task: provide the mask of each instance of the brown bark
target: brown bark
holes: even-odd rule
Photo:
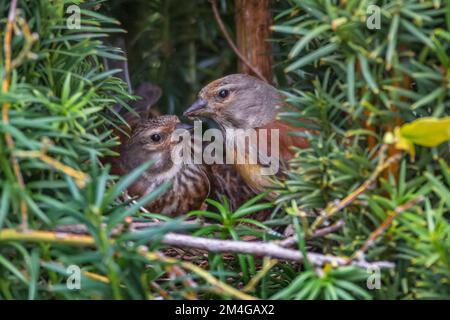
[[[264,77],[270,81],[272,78],[272,68],[271,46],[269,40],[271,33],[270,27],[272,23],[272,15],[270,9],[270,0],[235,0],[235,10],[236,40],[237,46],[242,55],[247,58],[251,65],[261,72]],[[239,60],[238,65],[238,71],[240,72],[255,75],[243,62]]]

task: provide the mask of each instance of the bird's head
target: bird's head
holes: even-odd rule
[[[281,105],[282,100],[276,89],[269,84],[255,77],[244,74],[232,74],[219,79],[212,82],[202,89],[193,105],[184,112],[184,115],[190,118],[201,117],[209,118],[213,120],[223,128],[237,128],[241,129],[255,128],[263,125],[275,119],[276,115],[276,106]]]
[[[191,130],[192,126],[187,125],[180,122],[178,117],[173,115],[167,115],[148,119],[141,121],[138,125],[134,127],[130,137],[125,143],[120,156],[122,165],[128,170],[132,170],[147,161],[152,161],[155,163],[148,169],[155,173],[160,173],[167,169],[168,170],[173,165],[172,156],[175,152],[182,148],[183,139],[180,139],[180,129]]]

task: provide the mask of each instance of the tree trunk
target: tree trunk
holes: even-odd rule
[[[255,68],[259,70],[268,81],[272,81],[272,68],[271,46],[268,40],[271,35],[270,27],[272,23],[272,17],[270,9],[270,0],[235,0],[235,8],[236,40],[237,46],[239,50]],[[239,72],[255,75],[242,61],[238,61],[238,68]]]

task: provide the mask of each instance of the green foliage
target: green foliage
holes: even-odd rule
[[[31,31],[38,31],[39,39],[31,49],[30,58],[25,60],[13,70],[11,87],[8,93],[1,93],[0,104],[11,103],[10,122],[1,124],[1,136],[10,133],[14,141],[15,150],[8,150],[4,139],[0,139],[2,193],[7,191],[9,195],[1,205],[9,208],[9,213],[4,224],[8,226],[16,222],[19,215],[17,204],[21,198],[28,203],[30,213],[37,216],[36,226],[43,224],[49,225],[53,217],[43,213],[46,204],[40,197],[44,196],[54,200],[61,199],[71,191],[65,175],[46,164],[36,157],[20,158],[20,166],[27,184],[26,190],[19,189],[9,160],[9,152],[14,151],[45,151],[47,155],[74,169],[83,171],[92,155],[99,156],[106,154],[111,146],[115,144],[105,126],[109,122],[104,114],[98,111],[106,110],[119,99],[129,99],[124,83],[104,71],[100,61],[101,57],[110,54],[113,49],[102,46],[102,42],[95,39],[107,36],[101,26],[111,24],[111,19],[87,12],[81,29],[73,31],[66,29],[62,1],[50,6],[45,0],[35,4],[23,2],[19,12],[28,23]],[[13,56],[17,56],[24,44],[23,34],[14,38],[12,45]],[[3,1],[1,6],[2,16],[7,16],[7,2]],[[88,34],[84,27],[97,26]],[[2,60],[2,75],[5,67]]]
[[[280,116],[294,124],[302,126],[301,118],[314,119],[313,127],[320,133],[307,135],[312,142],[309,149],[299,151],[285,182],[280,185],[282,196],[277,200],[290,212],[304,210],[309,217],[329,203],[343,198],[369,178],[383,155],[379,152],[385,132],[392,135],[398,125],[423,117],[442,118],[450,113],[450,101],[448,97],[449,62],[450,8],[449,4],[430,1],[307,1],[286,2],[275,20],[276,41],[282,48],[283,56],[278,65],[287,72],[287,79],[281,81],[289,84],[286,90],[288,101],[295,109]],[[425,195],[425,205],[403,211],[365,254],[368,261],[383,259],[396,262],[395,272],[382,272],[381,290],[367,291],[372,298],[450,298],[448,282],[450,271],[448,264],[450,249],[448,238],[449,216],[448,198],[449,142],[430,144],[437,135],[417,127],[413,134],[432,150],[417,146],[418,158],[408,158],[405,154],[400,168],[381,178],[378,187],[372,187],[332,219],[345,219],[345,229],[320,241],[316,246],[335,255],[350,256],[360,248],[371,232],[382,224],[392,210],[412,199]],[[291,298],[319,297],[321,287],[301,272],[293,281],[303,283],[295,291],[292,285],[283,292],[292,290]],[[380,10],[380,29],[369,30],[365,20],[374,12],[366,11],[370,4],[376,4]],[[433,130],[438,130],[437,125],[445,120],[434,119]],[[303,226],[310,220],[302,219]],[[438,134],[447,134],[443,128]],[[345,298],[335,294],[332,298]],[[350,296],[357,298],[354,290]],[[417,126],[426,121],[418,120]]]
[[[284,299],[309,300],[320,299],[335,300],[339,299],[346,300],[353,300],[356,298],[361,298],[370,299],[370,295],[364,290],[352,282],[363,281],[367,279],[367,274],[360,269],[356,269],[352,267],[343,267],[338,269],[328,268],[322,272],[324,274],[317,274],[317,271],[309,270],[302,272],[300,276],[296,277],[288,287],[280,291],[271,298],[276,299]]]
[[[104,71],[102,57],[123,59],[115,49],[105,46],[102,40],[113,32],[123,32],[117,26],[118,22],[94,11],[98,3],[90,2],[82,6],[82,29],[70,30],[66,28],[65,1],[18,1],[19,16],[27,22],[32,33],[36,31],[40,39],[34,43],[27,55],[13,70],[10,90],[0,94],[0,106],[10,103],[9,123],[0,122],[0,231],[20,228],[20,203],[24,200],[28,208],[28,228],[36,230],[50,230],[57,225],[79,223],[86,225],[90,236],[95,240],[91,249],[61,243],[49,244],[39,238],[33,238],[30,243],[0,240],[0,299],[53,299],[126,298],[141,299],[154,297],[159,294],[150,284],[165,274],[164,264],[148,261],[137,248],[146,239],[159,239],[162,233],[181,229],[177,220],[163,228],[149,230],[132,243],[125,234],[114,242],[110,241],[114,230],[127,216],[136,215],[142,205],[159,196],[167,186],[163,186],[156,191],[132,203],[121,200],[122,193],[149,164],[145,165],[119,181],[109,174],[109,167],[101,165],[99,158],[111,153],[111,147],[118,143],[111,136],[111,123],[117,121],[109,112],[115,103],[123,103],[130,99],[126,85],[109,71]],[[68,278],[67,267],[73,265],[82,269],[81,290],[71,290],[65,285]],[[12,153],[19,155],[34,152],[33,156],[19,157],[19,165],[27,187],[23,190],[18,184],[11,160]],[[181,299],[187,290],[178,277],[162,283],[161,290],[179,287],[172,295]],[[26,42],[23,33],[13,35],[12,56],[16,58]],[[87,174],[89,179],[82,185],[67,173],[67,168]],[[0,1],[0,15],[6,18],[10,1]],[[43,154],[63,165],[66,170],[42,160]],[[14,143],[13,151],[6,144],[5,133],[10,133]],[[1,55],[0,74],[5,77],[5,56]],[[2,19],[0,26],[5,31],[6,20]],[[5,34],[2,30],[2,44]]]
[[[133,84],[148,81],[160,85],[164,92],[160,110],[169,113],[179,112],[193,100],[196,92],[207,82],[234,70],[235,58],[222,38],[206,1],[78,1],[82,8],[82,25],[80,30],[67,30],[65,8],[74,1],[35,1],[19,0],[19,14],[39,38],[13,69],[10,89],[0,94],[0,107],[10,103],[9,123],[0,122],[0,299],[85,299],[236,298],[205,278],[205,273],[238,290],[262,299],[450,299],[450,150],[448,142],[428,144],[419,139],[414,159],[403,153],[398,167],[384,173],[350,204],[328,219],[325,225],[343,219],[345,227],[323,237],[311,237],[311,226],[318,214],[353,192],[370,177],[382,161],[384,137],[390,137],[386,158],[399,153],[395,146],[400,126],[425,117],[433,117],[442,124],[450,113],[449,84],[450,56],[450,3],[435,1],[367,1],[289,0],[273,2],[274,21],[273,36],[276,81],[292,108],[279,116],[290,124],[315,129],[315,133],[299,133],[310,140],[310,148],[298,150],[284,181],[277,183],[279,198],[272,204],[262,202],[263,194],[250,200],[233,213],[227,201],[208,201],[209,207],[176,219],[138,210],[142,205],[161,195],[167,185],[140,199],[126,199],[123,192],[149,164],[144,165],[124,178],[113,177],[100,161],[118,142],[111,136],[111,127],[121,122],[111,107],[116,104],[126,105],[131,98],[124,82],[114,76],[118,70],[104,70],[102,59],[123,59],[121,51],[108,46],[109,39],[125,30]],[[301,263],[273,262],[246,254],[209,253],[187,250],[182,253],[204,272],[186,267],[186,263],[145,254],[145,250],[179,256],[178,251],[160,244],[161,236],[175,231],[209,238],[270,241],[282,238],[279,232],[291,224],[301,252],[311,251],[351,258],[364,244],[373,231],[382,226],[397,207],[423,196],[425,201],[399,213],[363,255],[368,262],[382,260],[395,262],[395,269],[380,271],[380,289],[368,289],[371,271],[351,266],[314,266],[307,258]],[[22,234],[28,241],[2,239],[5,230],[20,230],[22,202],[28,206],[28,228],[41,232],[66,224],[83,224],[92,242],[88,247],[65,243],[62,238],[43,239],[46,234]],[[164,226],[154,226],[133,233],[122,226],[129,216],[140,223],[153,217],[165,221]],[[81,291],[67,288],[67,267],[72,265],[82,268]],[[380,29],[368,30],[366,23],[370,3],[381,7]],[[23,33],[15,32],[12,43],[12,57],[17,57],[27,41]],[[232,32],[232,0],[219,2],[224,19]],[[23,190],[18,183],[11,158],[16,155],[26,184]],[[266,222],[256,221],[254,214],[274,208]],[[0,16],[6,17],[11,1],[0,0]],[[0,52],[0,75],[5,79],[5,54]],[[184,219],[195,216],[206,224],[185,224]],[[6,18],[1,19],[0,26],[2,44],[5,36]],[[88,176],[86,180],[77,179],[68,168]],[[10,149],[5,138],[8,133],[13,137],[14,149]],[[58,163],[45,161],[44,154]]]

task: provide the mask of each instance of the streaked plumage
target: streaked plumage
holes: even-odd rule
[[[147,205],[147,209],[153,212],[175,216],[203,207],[204,201],[209,197],[220,201],[223,195],[228,198],[232,209],[236,209],[246,201],[255,195],[232,165],[222,164],[207,165],[199,164],[189,164],[179,165],[172,163],[169,153],[173,152],[174,146],[168,143],[162,145],[156,149],[148,150],[144,148],[149,135],[156,130],[170,134],[180,124],[177,116],[156,116],[151,110],[152,105],[157,101],[161,94],[160,89],[150,84],[140,85],[137,91],[144,99],[139,102],[132,102],[131,106],[138,113],[139,117],[122,109],[122,116],[128,122],[128,127],[122,126],[120,130],[115,130],[115,135],[120,139],[120,145],[113,150],[120,155],[116,157],[108,157],[103,161],[112,164],[112,174],[125,175],[144,162],[150,160],[159,160],[151,167],[129,188],[128,192],[134,196],[140,196],[154,189],[162,183],[168,181],[172,181],[172,186],[167,192],[151,203]]]
[[[146,208],[152,212],[161,213],[173,216],[179,215],[195,209],[199,209],[210,193],[210,185],[207,167],[203,165],[179,163],[173,161],[172,154],[177,153],[182,146],[181,142],[175,142],[171,135],[181,125],[177,116],[161,116],[144,120],[137,123],[132,127],[130,138],[122,137],[121,145],[117,149],[120,156],[113,160],[113,174],[125,175],[145,162],[150,160],[154,162],[127,191],[133,196],[141,196],[151,192],[163,183],[171,181],[172,185],[166,192],[151,203],[147,204]],[[161,140],[157,142],[152,141],[151,137],[156,134],[160,136]]]

